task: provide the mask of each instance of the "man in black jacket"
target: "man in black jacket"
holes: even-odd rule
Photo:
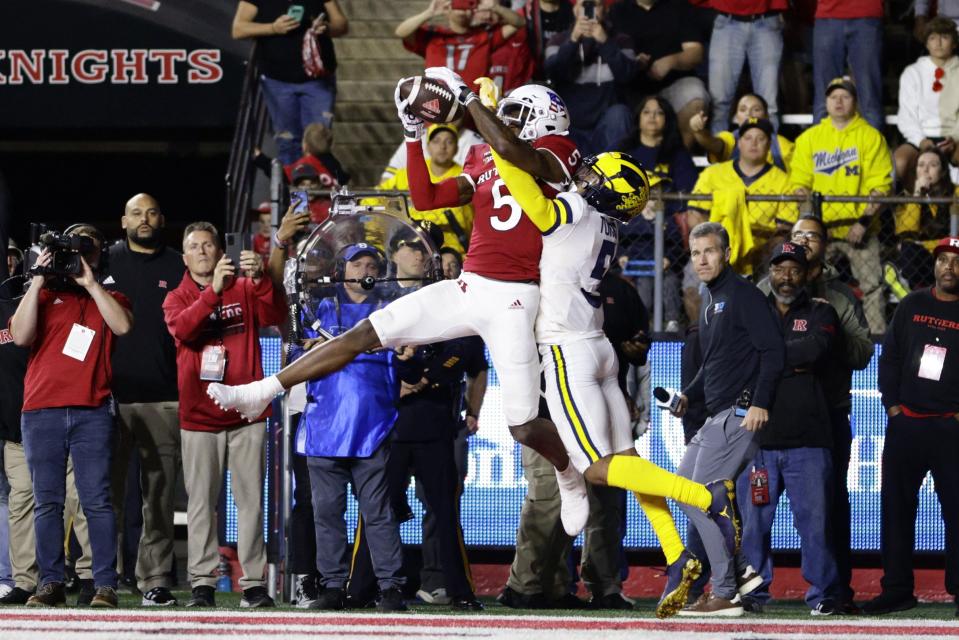
[[[900,304],[883,340],[879,366],[879,386],[888,422],[882,461],[881,503],[881,554],[884,573],[879,596],[863,605],[864,613],[874,615],[909,609],[916,606],[912,558],[919,491],[928,472],[932,474],[945,523],[946,591],[959,600],[959,433],[959,271],[959,237],[946,237],[935,247],[935,287],[911,292]]]
[[[711,482],[719,478],[736,478],[758,449],[754,436],[767,422],[777,382],[784,365],[784,345],[777,318],[769,302],[756,287],[735,273],[729,265],[729,237],[723,225],[705,221],[690,232],[690,255],[695,272],[704,285],[699,323],[703,363],[693,381],[685,388],[674,416],[682,417],[690,401],[705,401],[709,418],[690,442],[677,473],[698,482]],[[681,505],[683,511],[695,526],[703,541],[712,570],[712,591],[678,614],[682,616],[742,616],[744,611],[736,598],[738,589],[733,557],[738,551],[739,535],[730,549],[716,523],[700,510]],[[729,481],[728,493],[734,500],[734,485]]]
[[[774,250],[770,263],[770,297],[778,312],[785,340],[786,366],[777,390],[768,425],[759,435],[760,450],[738,481],[739,504],[743,514],[743,553],[749,564],[757,568],[763,579],[762,585],[749,594],[748,599],[762,604],[768,601],[772,579],[771,532],[778,503],[783,491],[788,492],[795,527],[801,537],[802,575],[811,585],[804,598],[815,616],[834,614],[838,587],[838,575],[829,535],[828,518],[832,491],[831,432],[829,409],[823,389],[823,372],[830,364],[829,352],[836,346],[839,318],[834,308],[825,301],[811,299],[806,290],[807,258],[802,246],[786,241]]]
[[[120,339],[112,357],[115,396],[119,404],[118,441],[113,473],[113,502],[117,515],[118,531],[122,531],[127,469],[134,449],[138,457],[143,504],[143,524],[138,547],[135,573],[138,589],[143,592],[142,606],[168,606],[177,604],[170,591],[174,557],[174,493],[179,462],[180,440],[179,436],[176,352],[163,315],[162,304],[168,292],[176,287],[183,278],[184,266],[182,254],[164,246],[160,238],[165,219],[155,198],[147,194],[137,194],[127,202],[121,222],[126,238],[111,247],[109,255],[109,275],[104,282],[105,289],[122,292],[131,301],[137,322],[132,330]],[[132,575],[129,566],[120,574]]]

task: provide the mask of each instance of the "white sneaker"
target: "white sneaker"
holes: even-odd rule
[[[6,584],[0,584],[0,599],[6,596],[13,591],[13,587]]]
[[[763,581],[762,576],[750,565],[748,565],[741,575],[737,576],[737,587],[739,595],[745,596],[751,593],[761,585]]]
[[[308,609],[317,599],[318,591],[316,582],[316,576],[308,574],[296,574],[294,582],[294,591],[291,603],[295,608],[302,609]]]
[[[260,416],[276,395],[284,390],[275,375],[265,379],[242,385],[231,386],[218,383],[211,383],[207,389],[207,394],[223,411],[236,410],[246,419],[252,421]]]
[[[585,479],[570,463],[563,472],[556,470],[556,475],[561,498],[561,519],[565,532],[572,537],[576,537],[585,527],[589,514],[589,505]]]
[[[447,594],[446,589],[441,587],[429,592],[421,589],[416,592],[416,597],[428,604],[435,605],[449,605],[452,600]]]

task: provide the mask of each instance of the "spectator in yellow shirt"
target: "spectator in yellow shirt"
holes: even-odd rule
[[[892,186],[892,164],[890,151],[881,133],[865,121],[858,113],[856,87],[848,77],[839,77],[830,82],[826,90],[826,106],[828,117],[806,131],[797,138],[790,171],[790,181],[797,195],[808,196],[810,192],[819,192],[825,195],[847,196],[888,195]],[[879,204],[827,203],[822,206],[822,216],[831,237],[826,258],[833,263],[840,253],[848,258],[852,273],[862,291],[864,312],[872,334],[885,333],[886,325],[878,233],[879,221],[876,215]]]
[[[894,278],[909,286],[898,292],[893,281],[892,291],[897,295],[934,284],[934,260],[932,252],[939,240],[950,235],[950,212],[956,206],[915,202],[897,206],[895,213],[895,227],[899,251],[895,264],[899,272],[889,276],[891,265],[887,263],[884,267],[884,273],[888,283]],[[954,196],[957,190],[950,179],[947,156],[943,151],[934,147],[925,150],[917,156],[915,186],[911,195],[918,197],[933,197]]]
[[[443,246],[451,247],[462,255],[467,252],[474,214],[472,206],[468,204],[464,206],[425,211],[419,211],[410,206],[409,214],[412,219],[431,222],[443,231]],[[458,149],[458,130],[451,124],[433,124],[427,133],[429,160],[427,164],[431,179],[434,184],[462,174],[462,166],[453,161]],[[408,191],[409,185],[407,169],[402,168],[378,185],[378,189],[387,190]]]
[[[768,160],[769,149],[775,134],[770,120],[749,118],[736,130],[737,150],[736,159],[708,166],[700,176],[692,192],[713,195],[713,201],[690,201],[687,217],[691,226],[707,220],[723,223],[729,232],[732,244],[744,244],[745,239],[739,236],[736,225],[726,223],[725,218],[740,211],[724,211],[723,207],[736,209],[737,195],[728,198],[724,197],[734,191],[741,195],[780,195],[790,192],[788,175]],[[750,265],[755,276],[767,261],[773,245],[785,238],[791,226],[798,218],[798,207],[792,202],[748,202],[745,207],[746,223],[752,238],[752,251],[743,251],[744,262],[735,265],[740,272],[750,272],[746,265]]]
[[[764,98],[758,94],[746,93],[738,100],[736,108],[729,123],[729,130],[713,135],[708,126],[708,118],[704,110],[690,118],[689,126],[697,142],[706,152],[709,163],[716,163],[738,158],[738,149],[739,127],[749,119],[769,119],[768,106]],[[767,162],[788,173],[795,144],[777,133],[771,137]]]

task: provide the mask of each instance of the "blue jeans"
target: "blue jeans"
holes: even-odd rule
[[[883,126],[881,61],[883,36],[882,21],[878,18],[858,18],[854,19],[817,19],[814,26],[813,37],[814,116],[816,123],[826,116],[825,101],[825,90],[832,79],[844,75],[847,61],[856,85],[858,97],[857,105],[859,112],[867,122],[881,131]]]
[[[0,585],[15,586],[12,576],[12,570],[9,553],[9,531],[8,508],[8,498],[10,487],[5,473],[3,459],[3,441],[0,439]]]
[[[43,409],[24,412],[22,416],[23,443],[28,466],[32,477],[35,500],[34,519],[36,538],[36,558],[40,573],[40,585],[64,581],[64,532],[63,519],[67,457],[72,456],[76,484],[80,505],[88,521],[95,587],[117,587],[116,563],[117,545],[116,524],[111,502],[111,465],[113,454],[114,418],[109,402],[97,408],[72,407]]]
[[[781,17],[777,15],[767,17],[751,22],[737,21],[723,15],[716,15],[709,48],[709,86],[713,110],[711,129],[714,134],[728,130],[733,101],[745,62],[748,58],[753,91],[767,100],[770,118],[777,129],[779,124],[778,109],[778,83],[783,46]]]
[[[326,77],[302,83],[289,83],[273,79],[263,75],[261,79],[261,86],[272,124],[280,161],[285,165],[292,164],[302,156],[301,142],[305,128],[311,123],[318,122],[331,128],[336,94],[335,77]]]
[[[743,522],[742,550],[746,561],[758,571],[763,579],[762,585],[750,594],[750,598],[764,602],[770,599],[769,589],[773,578],[773,567],[771,549],[771,534],[777,505],[784,490],[788,493],[795,526],[801,541],[801,569],[803,577],[810,585],[804,598],[808,606],[813,609],[824,600],[837,598],[839,583],[828,522],[831,507],[832,485],[831,451],[826,448],[811,448],[760,450],[738,479],[737,494]],[[764,466],[768,473],[769,504],[759,506],[752,504],[749,475],[754,466],[758,469]]]
[[[593,155],[612,150],[627,138],[634,128],[634,117],[631,110],[625,104],[613,104],[606,109],[591,129],[584,129],[570,126],[570,136],[583,156]]]

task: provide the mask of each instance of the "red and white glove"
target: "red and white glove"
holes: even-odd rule
[[[405,138],[409,141],[417,141],[421,139],[425,132],[425,122],[419,117],[410,112],[408,108],[408,100],[400,97],[400,86],[411,78],[402,78],[397,84],[394,93],[394,99],[397,109],[398,116],[403,126]]]
[[[462,78],[453,71],[445,67],[432,67],[425,69],[424,76],[441,81],[450,89],[457,100],[465,109],[471,102],[478,99],[477,94],[471,90]]]

